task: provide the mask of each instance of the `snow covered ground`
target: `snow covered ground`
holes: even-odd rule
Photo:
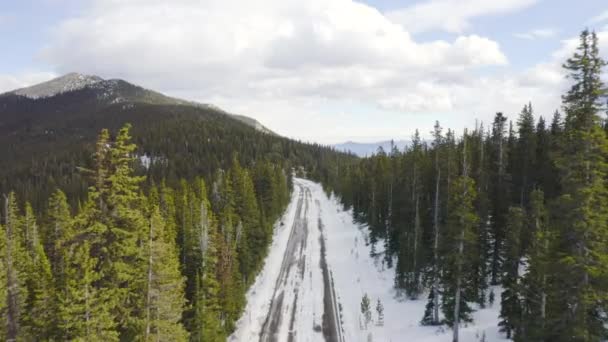
[[[393,289],[394,270],[384,268],[380,260],[370,257],[370,246],[366,245],[366,228],[353,222],[352,212],[342,210],[341,205],[333,198],[328,198],[319,184],[303,179],[295,179],[295,187],[291,203],[275,229],[274,237],[264,268],[247,294],[248,304],[230,341],[376,341],[398,341],[451,342],[451,330],[447,328],[423,327],[419,323],[424,311],[425,300],[398,300]],[[497,328],[500,290],[495,289],[497,299],[494,307],[477,311],[474,315],[475,322],[461,329],[461,341],[466,342],[480,341],[484,333],[488,342],[504,341]],[[371,299],[372,323],[365,329],[360,309],[364,293]],[[379,327],[375,308],[378,298],[384,306],[384,324]]]

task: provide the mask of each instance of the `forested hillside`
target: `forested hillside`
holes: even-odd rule
[[[505,336],[516,341],[600,341],[608,338],[608,142],[605,116],[606,88],[601,79],[605,63],[599,56],[596,33],[583,31],[577,51],[564,65],[572,87],[563,97],[563,110],[550,115],[535,113],[532,103],[525,104],[520,114],[513,120],[498,112],[488,127],[483,124],[462,133],[443,129],[438,121],[432,131],[433,141],[423,141],[417,132],[407,150],[382,151],[352,166],[337,170],[337,176],[325,186],[340,195],[344,205],[353,207],[354,214],[370,226],[371,254],[376,254],[375,244],[384,243],[384,263],[395,270],[395,288],[406,298],[428,297],[426,312],[420,312],[421,325],[447,325],[454,329],[454,341],[458,340],[458,323],[470,322],[472,309],[500,301],[502,307],[500,326]],[[490,285],[501,285],[504,291],[496,294],[490,290]]]
[[[129,126],[124,126],[113,140],[106,129],[102,131],[96,143],[95,168],[88,172],[90,183],[85,200],[75,208],[69,205],[65,194],[58,188],[51,196],[44,212],[34,212],[29,202],[22,208],[14,192],[4,198],[3,229],[7,234],[0,234],[0,256],[7,271],[2,273],[0,292],[7,300],[1,302],[0,310],[7,324],[0,327],[0,333],[7,340],[73,340],[96,341],[129,340],[182,340],[221,341],[230,332],[244,305],[244,293],[262,264],[266,249],[271,239],[273,224],[289,200],[290,174],[278,165],[260,161],[253,169],[243,169],[235,157],[229,170],[217,170],[207,186],[203,178],[182,181],[174,189],[163,182],[142,188],[145,177],[136,175],[133,168],[135,145],[130,142]]]
[[[1,212],[0,259],[4,271],[0,273],[0,311],[4,324],[0,325],[0,338],[11,341],[53,340],[106,341],[225,341],[245,306],[245,293],[263,264],[275,225],[290,199],[293,169],[321,180],[337,163],[352,163],[356,158],[319,145],[305,144],[262,131],[211,106],[179,102],[120,80],[86,87],[36,99],[8,92],[0,97],[0,162],[0,193],[4,193]]]
[[[75,171],[82,168],[92,168],[94,164],[95,139],[101,129],[117,130],[126,123],[131,123],[133,139],[138,146],[136,171],[140,175],[146,175],[146,183],[164,181],[175,187],[181,178],[192,179],[199,176],[209,180],[218,168],[227,169],[231,164],[234,155],[244,166],[252,166],[255,162],[265,160],[279,165],[287,170],[293,167],[304,167],[312,178],[327,178],[331,166],[351,162],[355,158],[317,144],[306,144],[261,131],[214,107],[173,99],[120,80],[111,80],[104,83],[43,98],[31,98],[9,93],[0,96],[0,154],[0,193],[15,191],[20,198],[28,201],[36,208],[43,208],[47,199],[56,188],[63,189],[72,205],[84,200],[88,184],[84,173]]]

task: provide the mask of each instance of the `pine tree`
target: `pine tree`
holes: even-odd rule
[[[109,276],[101,279],[105,287],[114,292],[117,306],[115,307],[119,328],[124,335],[137,334],[141,329],[141,321],[143,317],[145,277],[145,268],[144,253],[141,247],[146,238],[146,224],[143,212],[144,204],[139,189],[139,184],[145,179],[140,176],[135,176],[133,168],[135,158],[134,153],[136,146],[131,142],[130,125],[128,124],[120,129],[110,150],[110,170],[108,178],[110,184],[106,203],[111,214],[105,217],[108,223],[108,228],[106,238],[109,263],[103,273]]]
[[[22,317],[27,314],[25,305],[27,294],[27,290],[25,282],[27,278],[27,255],[23,247],[24,245],[23,223],[18,211],[15,193],[11,193],[4,198],[4,213],[6,240],[5,258],[4,261],[6,273],[6,337],[6,341],[16,341],[25,338],[25,332],[22,326]]]
[[[8,267],[7,262],[7,231],[5,226],[0,221],[0,262],[2,266],[2,270],[0,270],[0,309],[1,317],[5,318],[6,314],[8,293],[7,274]],[[6,338],[6,331],[7,325],[3,322],[0,326],[0,338]]]
[[[190,308],[184,314],[185,324],[190,334],[190,341],[219,341],[225,339],[223,328],[220,320],[223,308],[219,305],[219,297],[220,285],[217,278],[218,247],[221,243],[206,194],[207,190],[204,180],[198,178],[191,186],[182,180],[182,191],[185,195],[184,204],[181,209],[182,213],[176,212],[184,226],[180,234],[187,237],[181,239],[184,259],[182,267],[187,278],[186,296],[190,304]]]
[[[431,325],[437,325],[437,324],[434,319],[435,319],[435,313],[434,315],[435,307],[435,303],[439,301],[435,301],[435,296],[438,291],[432,291],[432,288],[429,292],[427,299],[427,302],[425,306],[425,310],[420,324],[424,326]],[[438,309],[438,304],[437,307]]]
[[[166,185],[166,182],[162,182],[159,188],[159,208],[165,223],[167,233],[170,240],[177,242],[177,238],[178,232],[176,219],[177,213],[175,201],[175,191],[171,188]]]
[[[491,164],[494,168],[491,172],[491,181],[492,187],[490,190],[492,202],[491,205],[491,226],[493,245],[491,256],[491,261],[490,272],[492,285],[498,285],[500,278],[500,272],[502,265],[501,257],[505,233],[506,215],[508,208],[509,199],[507,167],[507,146],[505,136],[506,131],[505,127],[507,119],[502,113],[497,113],[493,123],[491,141]]]
[[[88,240],[78,244],[64,245],[64,258],[65,262],[64,269],[66,282],[57,296],[59,302],[57,316],[58,326],[62,339],[86,341],[118,341],[119,337],[114,318],[111,312],[112,307],[111,292],[106,289],[98,289],[95,285],[102,276],[95,270],[98,262],[95,258],[91,257],[91,250]]]
[[[550,246],[552,239],[552,232],[548,228],[547,222],[548,218],[544,203],[544,193],[540,190],[534,190],[530,197],[530,210],[528,216],[528,225],[533,237],[528,255],[529,265],[523,280],[522,279],[524,302],[522,326],[523,335],[530,340],[537,341],[541,341],[545,340],[545,331],[547,312],[546,313],[547,301],[548,277],[549,264],[551,260],[550,250]]]
[[[53,290],[54,286],[50,262],[48,260],[44,251],[42,243],[40,239],[38,227],[33,211],[29,203],[27,203],[23,220],[23,226],[25,235],[24,246],[27,255],[26,259],[25,282],[27,294],[25,302],[25,308],[21,320],[24,326],[27,339],[48,339],[51,337],[53,325],[48,323],[53,321],[54,315]]]
[[[422,234],[423,236],[420,208],[420,203],[422,195],[422,166],[424,154],[424,148],[418,131],[413,135],[412,145],[408,157],[410,165],[410,169],[407,181],[409,190],[409,198],[406,200],[410,209],[406,216],[408,221],[405,229],[401,234],[399,244],[401,248],[398,255],[397,266],[397,274],[395,278],[395,284],[397,289],[405,290],[405,293],[409,298],[414,299],[418,297],[421,291],[421,272],[423,265],[421,261],[422,252]],[[372,200],[374,208],[374,212],[380,211],[376,206],[381,205],[383,196],[379,195],[377,200],[374,193]],[[384,167],[377,167],[377,170],[382,170],[381,173],[384,174]],[[377,176],[372,176],[374,180]]]
[[[216,176],[216,180],[213,186],[214,207],[219,221],[220,234],[221,238],[218,247],[218,263],[217,267],[218,281],[220,282],[219,301],[222,308],[222,316],[221,318],[224,322],[224,328],[226,332],[232,331],[234,327],[234,323],[239,318],[240,312],[245,302],[242,277],[240,273],[239,261],[237,247],[240,241],[240,229],[238,229],[243,227],[237,222],[238,218],[234,211],[234,194],[230,177],[224,172],[218,172]],[[270,209],[275,203],[268,203]]]
[[[457,342],[459,337],[459,323],[471,321],[470,314],[472,310],[467,303],[467,288],[465,280],[470,272],[470,248],[474,245],[476,238],[472,232],[479,219],[474,211],[473,203],[476,197],[475,185],[473,180],[468,176],[467,143],[468,136],[465,129],[462,150],[462,175],[455,180],[450,199],[449,212],[450,217],[447,228],[445,246],[447,255],[443,271],[443,287],[444,291],[442,299],[444,315],[448,324],[454,328],[453,341]]]
[[[185,303],[184,292],[184,280],[180,272],[178,258],[174,242],[167,233],[166,228],[158,207],[154,205],[149,222],[149,235],[147,243],[147,276],[145,308],[144,341],[186,341],[188,336],[181,322],[181,318]]]
[[[235,213],[240,219],[243,227],[240,241],[241,241],[238,252],[241,271],[246,283],[251,282],[252,276],[257,270],[257,266],[261,264],[262,260],[265,255],[265,248],[269,243],[271,237],[262,225],[255,195],[254,186],[248,172],[242,168],[235,156],[230,173],[232,177],[232,183],[235,194]]]
[[[95,290],[98,297],[106,301],[101,316],[105,319],[106,310],[110,312],[122,337],[132,339],[141,334],[144,315],[144,300],[146,272],[144,257],[145,251],[142,247],[146,238],[146,222],[143,211],[145,206],[138,188],[143,178],[135,175],[133,170],[135,145],[130,142],[129,125],[125,125],[119,132],[114,141],[109,141],[107,131],[102,131],[97,144],[96,161],[97,169],[93,171],[95,181],[94,186],[89,189],[89,198],[84,208],[75,221],[80,235],[73,238],[78,241],[87,240],[89,250],[91,254],[86,261],[92,260],[97,262],[92,273],[100,278],[94,280]]]
[[[371,309],[371,304],[369,296],[368,296],[366,292],[362,298],[360,306],[361,313],[363,317],[364,327],[364,329],[367,329],[369,324],[370,323],[372,318]]]
[[[111,145],[110,144],[110,132],[106,129],[102,129],[97,138],[95,156],[95,169],[91,171],[94,175],[93,183],[97,193],[98,206],[103,213],[107,210],[106,205],[104,202],[106,196],[107,196],[109,184],[110,152]]]
[[[518,131],[518,137],[514,153],[514,165],[519,165],[514,170],[513,174],[515,191],[514,195],[516,198],[514,202],[525,208],[528,203],[528,196],[531,191],[534,184],[534,175],[533,168],[536,162],[535,153],[536,155],[536,138],[533,111],[531,102],[523,108],[517,121]]]
[[[486,139],[482,122],[476,129],[471,137],[472,143],[472,162],[473,176],[476,184],[477,198],[475,202],[475,210],[479,218],[478,223],[475,228],[475,232],[477,240],[474,246],[473,274],[472,281],[473,279],[472,289],[477,302],[481,308],[485,308],[487,291],[489,287],[489,280],[490,270],[488,261],[491,260],[492,246],[492,238],[490,214],[490,200],[489,196],[490,188],[487,152],[490,144],[489,137]]]
[[[74,234],[71,215],[66,195],[61,190],[56,190],[49,200],[48,210],[47,215],[49,219],[48,223],[49,231],[47,235],[51,238],[49,257],[52,267],[52,272],[54,275],[59,289],[61,281],[63,262],[61,253],[62,245],[72,239]]]
[[[504,269],[502,280],[503,291],[501,295],[501,309],[499,326],[509,339],[514,337],[516,341],[521,341],[521,333],[522,317],[520,279],[519,271],[521,256],[521,244],[520,237],[524,227],[525,213],[521,207],[510,207],[508,212],[507,233],[505,244]]]
[[[197,279],[193,304],[193,309],[194,313],[191,331],[191,340],[201,342],[217,342],[225,340],[225,334],[220,323],[222,312],[219,300],[220,284],[217,278],[218,252],[218,246],[221,246],[221,237],[217,231],[217,225],[214,223],[208,208],[208,203],[205,199],[202,208],[206,213],[202,216],[206,218],[201,254],[204,253],[202,268],[197,275]]]
[[[380,300],[380,299],[377,300],[376,309],[377,315],[378,317],[377,322],[377,326],[384,326],[384,308]]]
[[[581,33],[579,46],[575,54],[564,65],[574,83],[563,99],[566,116],[563,142],[557,161],[561,176],[563,195],[559,198],[561,231],[558,249],[559,253],[560,274],[555,275],[561,288],[561,293],[552,294],[552,326],[548,327],[557,340],[566,338],[579,341],[594,341],[606,338],[607,334],[605,326],[606,320],[601,303],[608,297],[608,288],[605,284],[608,276],[608,260],[605,256],[608,236],[608,189],[606,182],[608,175],[608,140],[601,126],[599,113],[605,93],[604,86],[600,78],[605,62],[599,57],[597,35],[586,30]]]
[[[439,157],[440,149],[443,143],[442,129],[437,120],[433,132],[434,140],[433,144],[435,161],[435,186],[434,193],[433,216],[433,264],[431,284],[431,292],[429,295],[429,302],[427,305],[427,310],[433,310],[430,318],[426,314],[422,324],[426,325],[439,325],[439,312],[440,268],[439,251],[440,241],[440,207],[441,209],[440,198],[441,170],[439,162]]]
[[[541,116],[538,121],[536,132],[536,140],[535,163],[534,170],[535,168],[535,184],[537,184],[539,189],[545,192],[552,188],[557,189],[558,187],[557,171],[551,155],[551,149],[552,137],[549,130],[547,130],[544,118]],[[524,247],[529,242],[524,242]]]

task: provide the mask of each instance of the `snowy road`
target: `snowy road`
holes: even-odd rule
[[[248,304],[235,332],[230,339],[234,341],[252,341],[271,342],[294,341],[316,341],[343,342],[337,302],[330,270],[325,257],[325,243],[323,233],[323,223],[320,216],[321,208],[320,201],[313,197],[313,190],[317,190],[318,185],[301,179],[296,179],[291,203],[280,223],[275,229],[275,236],[264,268],[248,294]]]
[[[296,178],[290,204],[279,223],[275,226],[273,240],[264,267],[247,294],[247,305],[234,333],[230,336],[229,341],[292,342],[409,341],[434,342],[451,341],[450,329],[431,327],[422,327],[419,323],[424,311],[425,300],[400,300],[393,289],[394,269],[385,268],[381,256],[371,257],[366,227],[354,222],[350,211],[344,211],[336,199],[327,197],[319,184],[306,180]],[[479,341],[484,334],[488,342],[502,340],[496,328],[499,307],[495,307],[475,312],[475,323],[461,329],[461,342]],[[372,310],[371,321],[366,323],[360,310],[362,297],[367,294],[370,299]],[[379,300],[384,308],[382,315],[375,310]],[[376,246],[377,255],[382,255],[382,240]]]

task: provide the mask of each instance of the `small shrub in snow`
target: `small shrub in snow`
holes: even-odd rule
[[[372,319],[371,306],[370,299],[366,292],[363,297],[361,303],[361,312],[363,316],[364,325],[364,329],[368,329],[367,328]]]
[[[378,315],[378,319],[377,320],[376,325],[381,327],[384,326],[384,308],[379,298],[377,301],[376,308],[376,310]]]

